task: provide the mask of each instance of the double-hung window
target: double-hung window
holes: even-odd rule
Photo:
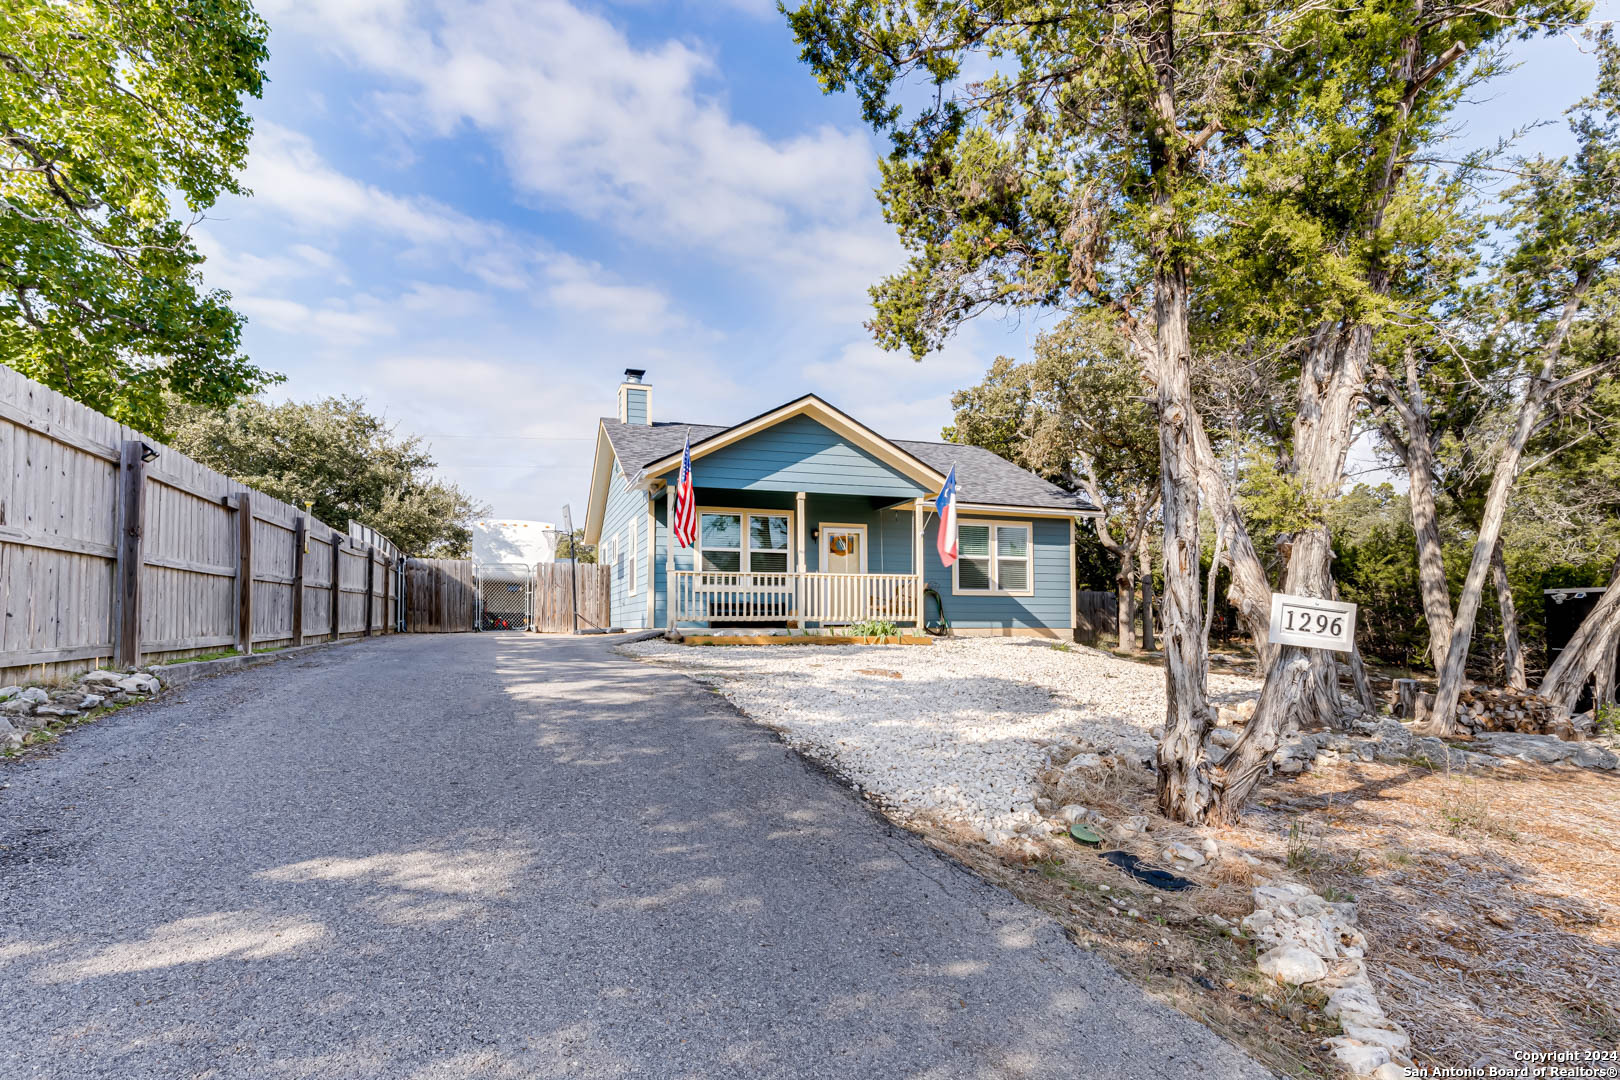
[[[791,516],[785,513],[740,511],[705,511],[700,514],[699,541],[699,566],[706,571],[732,573],[781,574],[791,570],[790,544]]]
[[[1013,595],[1028,595],[1032,593],[1032,526],[1027,522],[1006,523],[983,521],[959,521],[958,526],[958,559],[954,567],[953,592]]]
[[[638,594],[639,544],[639,526],[633,519],[629,524],[629,543],[627,581],[627,592],[630,596]]]

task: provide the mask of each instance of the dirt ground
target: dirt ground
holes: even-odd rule
[[[1252,907],[1250,889],[1256,876],[1299,879],[1333,900],[1355,899],[1369,943],[1368,969],[1389,1015],[1409,1030],[1419,1066],[1513,1065],[1513,1052],[1620,1048],[1620,776],[1527,765],[1470,773],[1446,773],[1415,766],[1349,762],[1266,784],[1240,826],[1213,832],[1223,854],[1212,866],[1188,874],[1206,888],[1164,894],[1138,884],[1061,834],[1044,842],[1045,858],[1025,862],[997,857],[978,840],[941,825],[924,826],[931,842],[1060,919],[1081,946],[1097,949],[1152,993],[1239,1042],[1283,1076],[1334,1076],[1337,1069],[1318,1044],[1338,1027],[1319,1012],[1321,996],[1271,983],[1254,968],[1256,951],[1236,925]],[[1130,848],[1145,855],[1173,838],[1196,841],[1199,834],[1156,816],[1151,773],[1125,766],[1085,778],[1049,773],[1048,797],[1090,805],[1116,820],[1149,814],[1154,831]]]

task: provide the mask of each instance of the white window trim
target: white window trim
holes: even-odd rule
[[[638,595],[638,567],[639,529],[633,518],[627,525],[629,538],[627,595],[632,596]]]
[[[739,570],[734,573],[765,575],[796,572],[793,539],[795,535],[795,512],[788,510],[775,510],[756,508],[719,507],[699,506],[696,510],[698,524],[697,537],[693,547],[693,570],[708,573],[733,573],[732,571],[713,571],[704,569],[703,560],[702,515],[707,514],[734,514],[743,515],[741,543],[740,548],[725,548],[716,550],[739,551]],[[786,571],[754,571],[748,568],[751,536],[747,519],[749,515],[780,517],[787,517],[789,542],[786,550]]]
[[[989,526],[989,570],[991,587],[987,589],[961,588],[959,584],[959,572],[962,561],[961,555],[952,565],[952,595],[968,597],[999,596],[1033,596],[1035,581],[1034,564],[1035,544],[1032,521],[1026,520],[980,519],[958,519],[958,525]],[[1026,558],[1027,570],[1026,577],[1027,587],[1022,590],[1006,590],[999,587],[998,560],[997,555],[997,530],[1003,526],[1025,529],[1027,539]]]
[[[866,524],[852,523],[822,522],[817,525],[818,536],[819,573],[831,573],[827,568],[830,556],[829,547],[829,532],[859,532],[861,536],[861,563],[859,573],[864,574],[869,573],[869,557],[868,528]]]

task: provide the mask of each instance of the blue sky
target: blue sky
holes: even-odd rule
[[[596,417],[611,412],[623,368],[647,368],[658,419],[731,422],[813,391],[893,437],[934,438],[950,417],[949,393],[976,381],[997,353],[1025,353],[1041,322],[981,320],[923,364],[877,350],[864,330],[868,286],[904,260],[872,197],[881,145],[862,125],[852,97],[823,97],[769,0],[476,0],[260,0],[272,30],[269,87],[254,108],[257,127],[246,179],[255,196],[221,202],[197,228],[208,284],[229,289],[249,321],[245,346],[257,363],[288,376],[275,398],[354,394],[431,442],[444,474],[503,516],[556,520],[565,501],[581,516]],[[1460,141],[1485,143],[1521,125],[1558,116],[1590,86],[1592,65],[1572,41],[1557,38],[1518,49],[1522,65],[1464,111]],[[1532,134],[1529,144],[1558,153],[1566,142],[1561,124]]]

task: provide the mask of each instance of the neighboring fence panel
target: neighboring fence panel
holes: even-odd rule
[[[608,628],[611,624],[611,568],[605,565],[585,563],[556,562],[538,564],[535,570],[534,585],[534,628],[540,632],[569,633],[575,629],[574,598],[577,591],[579,609],[578,628],[582,630]]]
[[[477,593],[474,576],[474,565],[470,560],[410,559],[405,562],[405,606],[407,631],[420,633],[469,632],[475,629],[477,614]]]
[[[1117,625],[1118,598],[1113,592],[1083,590],[1077,594],[1077,615],[1076,640],[1088,645],[1095,645],[1102,634],[1115,632]]]
[[[392,628],[385,611],[388,568],[399,556],[387,540],[353,523],[340,533],[294,507],[258,493],[248,493],[250,528],[242,529],[240,484],[11,370],[0,366],[0,587],[3,591],[3,622],[0,626],[0,682],[69,673],[108,661],[124,664],[174,658],[226,647],[272,647],[365,632],[364,611],[357,605],[335,629],[330,616],[332,543],[342,546],[364,594],[366,552],[372,549],[373,574],[384,596],[373,618],[374,633]],[[302,635],[294,638],[300,518],[303,522]]]

